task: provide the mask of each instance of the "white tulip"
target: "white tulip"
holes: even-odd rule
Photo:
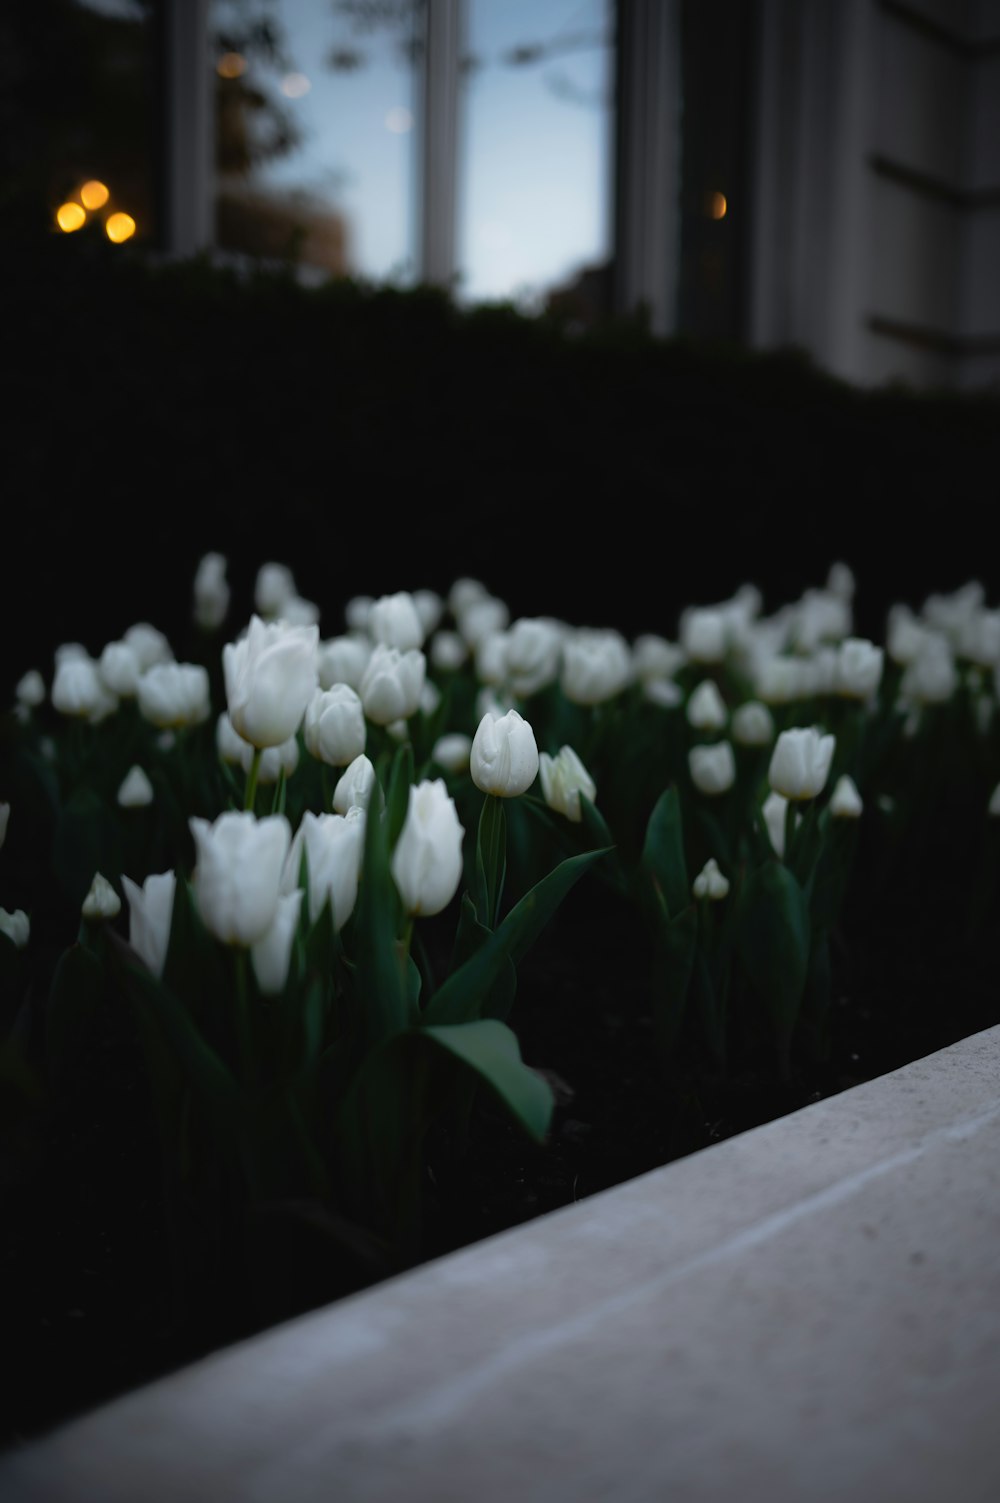
[[[475,705],[475,711],[477,722],[487,715],[496,720],[500,719],[515,707],[512,700],[508,695],[498,698],[491,687],[483,686],[477,693]]]
[[[121,910],[121,901],[113,887],[100,872],[95,872],[91,886],[83,902],[81,911],[83,918],[94,922],[116,918]]]
[[[785,851],[786,816],[789,801],[777,792],[772,792],[765,801],[762,807],[762,813],[769,840],[777,856],[783,859]]]
[[[367,630],[375,643],[397,648],[401,652],[422,648],[425,637],[425,632],[414,599],[408,592],[400,591],[395,594],[383,596],[372,603],[367,620]]]
[[[118,789],[117,800],[120,807],[127,808],[144,807],[153,802],[154,792],[151,782],[143,769],[135,764],[129,771]]]
[[[439,631],[432,639],[430,645],[430,656],[433,666],[440,671],[453,672],[460,668],[469,656],[469,649],[463,638],[457,632],[447,631]]]
[[[712,901],[721,901],[729,894],[730,884],[719,868],[715,858],[709,858],[702,870],[693,882],[693,895],[698,899]]]
[[[477,580],[466,578],[461,578],[453,583],[448,596],[448,608],[457,620],[463,612],[479,601],[488,597],[488,592],[484,584]]]
[[[18,682],[15,689],[15,694],[18,704],[31,708],[36,708],[44,702],[46,692],[43,678],[38,670],[32,669],[27,672]]]
[[[539,768],[539,757],[532,727],[516,710],[512,709],[498,719],[486,713],[479,724],[470,753],[470,770],[473,782],[482,792],[501,797],[514,797],[524,793],[534,780]]]
[[[251,963],[261,992],[268,996],[278,995],[284,988],[287,981],[293,944],[298,924],[303,892],[299,889],[279,897],[274,918],[268,930],[251,947]]]
[[[328,689],[339,683],[346,684],[357,691],[372,653],[372,644],[366,637],[346,635],[326,640],[320,644],[318,651],[318,668],[319,684],[322,689]]]
[[[418,614],[425,639],[435,631],[444,613],[445,603],[441,596],[435,591],[428,589],[421,589],[414,592],[412,598]]]
[[[838,641],[850,634],[852,623],[850,602],[825,590],[807,590],[794,609],[791,637],[794,645],[801,653],[813,652],[823,641]]]
[[[315,625],[295,627],[280,622],[269,624],[254,615],[246,638],[223,649],[223,658],[229,714],[235,730],[255,747],[263,748],[280,745],[296,734],[318,682],[318,629]]]
[[[909,665],[918,654],[928,634],[927,627],[920,622],[907,605],[899,603],[894,605],[889,609],[887,631],[887,649],[890,657],[899,665],[905,667]]]
[[[287,887],[290,878],[297,884],[301,852],[304,847],[308,869],[310,922],[315,923],[327,899],[331,901],[335,928],[338,932],[350,917],[355,906],[364,845],[366,814],[362,807],[351,807],[346,815],[305,813],[292,849],[283,884]]]
[[[276,747],[268,747],[261,751],[258,767],[258,783],[262,786],[274,786],[283,774],[287,780],[296,771],[299,761],[299,750],[297,738],[293,736]],[[249,775],[256,749],[240,738],[242,743],[240,751],[240,764],[244,773]]]
[[[816,797],[822,790],[828,778],[835,748],[835,736],[822,734],[814,727],[785,730],[779,736],[772,755],[768,775],[770,786],[786,798],[797,801]]]
[[[211,552],[201,558],[196,572],[193,586],[194,602],[194,618],[197,625],[204,630],[213,631],[221,625],[229,609],[230,591],[226,578],[227,560],[221,553]]]
[[[176,884],[175,872],[171,870],[164,873],[148,876],[140,887],[125,875],[121,879],[130,910],[129,945],[157,978],[162,975],[169,943]]]
[[[223,711],[218,717],[216,729],[216,744],[218,755],[221,761],[229,765],[242,765],[245,751],[249,750],[252,756],[253,748],[235,730],[227,712]]]
[[[679,626],[680,645],[686,657],[692,661],[703,664],[718,664],[726,658],[729,642],[729,621],[726,612],[718,607],[708,608],[701,607],[685,609],[680,619]]]
[[[690,774],[695,787],[706,796],[718,796],[728,791],[735,781],[736,769],[733,748],[727,740],[715,744],[694,746],[689,751],[688,757]]]
[[[223,943],[250,946],[263,937],[275,919],[281,877],[292,835],[286,817],[277,814],[259,820],[250,812],[226,812],[212,822],[193,816],[189,821],[197,855],[193,884],[199,912],[206,928]]]
[[[845,773],[838,779],[830,799],[830,813],[833,818],[858,819],[863,811],[863,802],[854,781]]]
[[[544,752],[539,757],[539,772],[543,795],[547,805],[571,821],[577,823],[582,821],[581,793],[592,803],[596,796],[596,785],[577,754],[570,745],[563,745],[555,759]]]
[[[645,699],[660,708],[671,709],[675,708],[683,702],[683,691],[675,681],[669,678],[646,678],[642,684],[642,692]]]
[[[314,602],[305,599],[297,595],[292,596],[285,602],[277,616],[277,620],[288,626],[299,627],[315,626],[319,621],[321,613],[319,605]]]
[[[842,561],[837,561],[830,565],[827,578],[826,591],[849,604],[853,599],[856,588],[855,577],[849,565]]]
[[[360,755],[348,766],[336,784],[332,800],[334,811],[345,816],[353,806],[367,809],[376,780],[374,767],[368,756]]]
[[[493,686],[501,685],[506,677],[507,667],[506,655],[508,640],[508,633],[503,631],[493,631],[481,638],[475,650],[476,671],[480,682]]]
[[[493,632],[505,630],[509,623],[510,617],[509,609],[503,601],[491,596],[486,595],[459,611],[457,619],[460,632],[470,646],[475,650],[483,638]]]
[[[864,700],[869,699],[876,694],[882,677],[884,654],[882,649],[865,639],[850,637],[841,642],[837,650],[833,689],[842,697]]]
[[[364,710],[360,697],[351,687],[342,683],[325,690],[317,690],[306,708],[303,731],[306,747],[312,756],[328,765],[345,767],[364,752],[367,733]]]
[[[116,641],[107,644],[102,651],[99,661],[99,670],[104,683],[112,693],[121,697],[130,697],[136,694],[142,670],[137,652],[126,641]]]
[[[432,752],[432,761],[449,772],[457,774],[469,769],[472,738],[460,733],[453,733],[441,737],[435,742]]]
[[[1000,659],[1000,610],[989,610],[981,609],[971,614],[957,633],[957,652],[982,668],[991,667]]]
[[[947,635],[953,645],[957,645],[969,621],[984,606],[985,594],[983,586],[979,581],[970,581],[950,594],[932,594],[923,604],[923,615],[931,625]]]
[[[360,595],[349,600],[345,607],[345,621],[351,633],[366,634],[369,614],[373,603],[372,597],[365,595]]]
[[[905,698],[919,705],[943,703],[950,699],[959,684],[949,639],[940,631],[926,632],[914,657],[905,670],[900,687]]]
[[[595,705],[616,697],[632,679],[632,661],[630,649],[624,637],[616,631],[581,628],[569,635],[563,645],[562,689],[567,698],[580,705]]]
[[[102,712],[109,701],[116,706],[116,701],[101,679],[97,663],[87,657],[73,656],[62,660],[57,666],[52,688],[52,701],[54,708],[62,714],[87,719],[93,722],[102,717]]]
[[[994,817],[1000,817],[1000,783],[997,784],[992,793],[988,802],[987,811],[989,816]]]
[[[8,911],[0,906],[0,933],[5,934],[17,949],[22,949],[27,946],[30,935],[30,921],[25,911],[21,910]]]
[[[76,642],[68,642],[56,647],[54,654],[54,661],[57,669],[65,662],[81,659],[90,661],[90,654],[83,644]]]
[[[5,842],[11,807],[9,803],[0,803],[0,848],[1,850]]]
[[[137,656],[141,672],[163,663],[169,663],[175,659],[168,640],[164,634],[148,623],[141,622],[133,625],[125,632],[123,640]]]
[[[732,738],[739,744],[751,747],[762,747],[770,744],[774,737],[774,723],[772,715],[764,703],[751,700],[738,707],[734,712],[732,720]]]
[[[256,577],[254,598],[256,609],[263,616],[277,617],[286,605],[296,594],[294,579],[291,571],[286,565],[270,562],[261,566]]]
[[[555,681],[559,673],[563,638],[565,634],[556,624],[543,618],[520,618],[505,636],[506,670],[513,692],[523,697],[535,694]]]
[[[426,678],[421,693],[419,703],[420,712],[426,717],[434,715],[440,705],[442,697],[441,692],[433,681]]]
[[[685,652],[680,646],[658,635],[644,634],[637,638],[632,647],[632,660],[635,676],[642,682],[652,679],[670,679],[685,662]]]
[[[784,656],[776,656],[759,660],[755,674],[755,690],[757,697],[767,705],[784,705],[807,696],[809,689],[808,679],[809,675],[803,659]]]
[[[686,715],[690,724],[697,729],[708,731],[722,730],[727,723],[728,715],[725,703],[714,681],[705,679],[691,694],[686,709]]]
[[[161,729],[177,729],[202,723],[211,713],[209,680],[207,671],[202,665],[166,663],[154,666],[142,675],[138,683],[137,698],[139,710],[144,719]]]
[[[455,895],[463,873],[462,844],[464,833],[454,801],[448,794],[444,780],[424,781],[410,787],[406,818],[391,859],[391,872],[407,914],[415,916],[431,916],[442,911]]]
[[[385,726],[399,719],[407,719],[417,711],[426,673],[426,661],[423,653],[415,648],[402,654],[398,649],[378,644],[373,652],[362,679],[359,691],[366,715],[376,724]]]

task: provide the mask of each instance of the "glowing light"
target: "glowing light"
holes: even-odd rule
[[[116,212],[110,216],[106,222],[105,229],[108,237],[114,244],[122,243],[134,235],[136,228],[135,220],[126,213]]]
[[[56,213],[56,219],[60,229],[66,233],[71,233],[81,228],[86,221],[86,212],[80,204],[70,201],[61,205]]]
[[[217,64],[217,71],[220,77],[230,80],[238,78],[246,71],[246,59],[240,54],[236,52],[227,52],[221,56]]]
[[[280,83],[281,92],[287,97],[293,99],[301,98],[311,90],[311,81],[301,72],[290,72],[283,77]]]
[[[706,211],[713,220],[720,220],[726,217],[728,206],[726,197],[722,192],[715,191],[706,194]]]
[[[98,180],[89,180],[80,188],[80,198],[85,208],[89,210],[97,210],[103,207],[108,201],[110,195],[109,190],[105,184]]]
[[[386,129],[395,134],[405,134],[411,130],[413,123],[413,118],[410,111],[402,107],[395,107],[387,113],[384,122]]]

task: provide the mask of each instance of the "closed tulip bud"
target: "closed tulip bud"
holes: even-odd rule
[[[24,910],[17,910],[9,912],[0,906],[0,934],[4,934],[18,950],[27,947],[30,935],[30,921]]]
[[[643,681],[642,690],[644,698],[649,702],[661,708],[668,709],[673,709],[679,706],[683,701],[684,695],[679,685],[670,678],[649,678]]]
[[[510,614],[507,605],[501,600],[488,595],[477,600],[460,612],[457,619],[460,632],[472,648],[476,649],[483,638],[492,633],[505,630],[509,624]]]
[[[838,692],[839,656],[838,650],[829,644],[820,647],[802,662],[803,674],[803,688],[805,696],[828,696]],[[853,664],[846,663],[844,682],[850,682],[848,675],[853,672]]]
[[[155,666],[142,675],[138,683],[137,697],[139,710],[144,719],[161,729],[176,729],[201,724],[211,713],[209,681],[207,670],[202,665],[169,663]]]
[[[54,659],[57,670],[63,663],[79,659],[91,661],[89,653],[83,644],[76,642],[61,643],[55,650]]]
[[[315,625],[296,627],[281,623],[268,624],[253,615],[247,636],[239,642],[224,647],[223,658],[229,714],[236,731],[256,748],[265,748],[280,745],[296,734],[318,683],[318,629]]]
[[[719,868],[715,858],[709,858],[702,870],[695,879],[693,885],[693,894],[698,899],[716,902],[724,899],[729,894],[730,884]]]
[[[790,729],[782,732],[775,746],[769,768],[768,777],[771,788],[786,798],[797,801],[816,797],[826,784],[832,762],[835,746],[835,736],[822,734],[814,727]]]
[[[437,592],[429,589],[423,589],[413,592],[413,600],[421,625],[425,639],[435,631],[442,618],[445,607],[445,602]]]
[[[882,649],[865,639],[851,637],[841,642],[837,650],[833,689],[839,696],[867,701],[876,694],[882,677],[884,655]]]
[[[507,674],[506,655],[508,636],[506,632],[496,631],[488,634],[479,641],[475,651],[476,670],[479,680],[483,683],[493,686],[502,684]]]
[[[540,618],[522,618],[516,622],[506,635],[506,669],[511,687],[516,694],[525,697],[536,693],[555,681],[559,673],[564,632],[553,622]]]
[[[420,712],[426,717],[433,716],[441,704],[441,692],[431,680],[426,679],[420,696],[419,705]]]
[[[374,601],[371,596],[361,595],[349,600],[345,607],[345,621],[351,633],[366,634],[369,614]]]
[[[473,782],[482,792],[501,797],[514,797],[524,793],[534,780],[539,768],[539,758],[532,726],[512,709],[496,720],[489,713],[483,716],[474,738],[470,754],[470,770]]]
[[[360,755],[351,762],[336,784],[333,796],[333,809],[340,814],[345,816],[352,807],[359,807],[366,810],[376,781],[374,766],[366,755]]]
[[[286,565],[270,562],[261,566],[256,577],[254,599],[257,611],[264,617],[277,617],[296,593],[294,579],[291,571]]]
[[[728,718],[728,713],[723,699],[715,683],[711,680],[703,680],[692,693],[687,705],[686,713],[689,723],[697,729],[707,731],[716,731],[724,729]]]
[[[909,665],[917,655],[927,635],[927,630],[906,604],[895,604],[889,609],[887,632],[887,648],[889,656],[899,665],[905,667]]]
[[[279,897],[275,916],[268,931],[251,946],[251,961],[260,991],[267,996],[277,995],[284,989],[288,977],[292,948],[298,923],[303,891],[299,889]]]
[[[633,645],[632,652],[633,669],[636,677],[643,682],[652,679],[672,678],[685,661],[684,649],[659,635],[645,634],[638,637]]]
[[[682,614],[679,625],[680,644],[687,658],[694,662],[704,664],[716,664],[724,661],[729,645],[729,620],[724,610],[714,608],[690,608]]]
[[[402,653],[395,648],[379,644],[374,650],[361,682],[360,693],[365,713],[375,724],[386,726],[399,719],[408,719],[418,709],[426,671],[426,661],[422,652],[415,649]]]
[[[164,873],[148,876],[141,887],[126,876],[122,876],[122,883],[129,906],[130,914],[129,945],[157,978],[162,975],[169,942],[176,885],[175,873],[171,870]]]
[[[146,773],[140,766],[134,765],[129,771],[118,789],[117,800],[120,807],[127,808],[144,807],[153,802],[154,790]]]
[[[488,597],[488,592],[484,584],[477,580],[463,577],[453,583],[448,595],[448,607],[452,614],[457,620],[465,610],[479,601]]]
[[[250,812],[230,812],[221,815],[212,823],[194,816],[188,821],[196,845],[196,865],[193,882],[198,909],[205,927],[223,943],[250,947],[264,936],[275,919],[282,871],[292,836],[287,819],[280,814],[259,820]]]
[[[849,604],[853,599],[856,587],[854,574],[848,565],[842,561],[836,561],[830,566],[826,584],[827,591],[842,600]]]
[[[116,918],[121,910],[121,901],[112,886],[100,872],[96,872],[87,895],[83,902],[81,911],[84,919],[94,922]]]
[[[4,846],[9,821],[10,807],[10,803],[0,803],[0,849]]]
[[[951,594],[934,594],[928,597],[923,606],[923,614],[931,626],[944,633],[953,644],[957,644],[968,622],[984,606],[985,592],[981,581],[970,581]]]
[[[444,780],[424,781],[410,787],[406,818],[391,859],[392,876],[407,914],[414,916],[431,916],[442,911],[455,895],[462,876],[463,866],[462,844],[464,833],[454,801],[448,794]]]
[[[284,603],[276,619],[286,625],[296,627],[304,627],[316,625],[319,621],[321,613],[319,605],[295,594]]]
[[[115,641],[107,644],[102,651],[99,661],[99,670],[104,683],[112,693],[121,697],[133,697],[136,693],[142,671],[137,653],[125,641]]]
[[[19,704],[31,708],[37,708],[45,701],[45,687],[43,678],[39,671],[34,669],[28,671],[19,681],[15,690],[16,699]]]
[[[783,859],[785,848],[786,815],[789,801],[777,792],[772,792],[764,802],[761,811],[769,840],[777,856]]]
[[[213,631],[221,625],[229,609],[230,591],[226,578],[226,559],[221,553],[209,552],[200,560],[195,576],[193,589],[194,599],[194,620],[202,630]]]
[[[989,610],[981,609],[970,614],[957,633],[957,650],[960,655],[983,667],[991,667],[1000,657],[1000,610]]]
[[[555,759],[544,752],[539,757],[539,773],[545,802],[551,808],[573,822],[582,822],[581,793],[592,803],[596,796],[596,785],[576,753],[569,745],[563,745]]]
[[[311,755],[330,766],[345,767],[364,752],[367,732],[363,705],[357,693],[346,684],[338,684],[327,690],[317,690],[306,709],[303,730],[306,746]]]
[[[824,590],[807,590],[795,608],[790,639],[801,653],[813,652],[823,641],[838,641],[850,634],[852,624],[850,603]]]
[[[757,665],[755,675],[755,690],[759,699],[768,705],[786,705],[806,696],[810,690],[808,669],[802,659],[784,656],[774,656],[760,661]]]
[[[512,700],[506,696],[499,699],[490,686],[484,686],[477,693],[475,707],[477,722],[487,715],[496,720],[501,718],[515,707]]]
[[[424,629],[413,598],[408,592],[402,591],[392,595],[387,595],[375,600],[371,606],[368,617],[367,629],[375,643],[397,648],[401,652],[422,648],[425,636]]]
[[[432,752],[432,761],[449,772],[457,774],[469,769],[472,740],[469,736],[459,733],[453,733],[441,737],[435,742]]]
[[[734,783],[736,774],[735,758],[731,744],[727,740],[715,744],[694,746],[690,750],[688,756],[691,779],[697,789],[706,796],[718,796],[728,791]]]
[[[916,654],[904,672],[900,687],[904,697],[918,705],[945,703],[952,697],[959,683],[949,640],[942,633],[935,631],[926,633]]]
[[[99,716],[103,707],[112,696],[102,681],[97,664],[88,657],[73,656],[62,660],[57,666],[52,688],[52,702],[55,709],[64,715],[93,720]]]
[[[733,715],[732,724],[732,738],[739,744],[750,747],[762,747],[770,744],[774,737],[774,723],[772,715],[766,705],[759,701],[749,701],[737,708]]]
[[[227,712],[223,711],[218,718],[216,730],[216,748],[221,761],[231,766],[242,765],[245,751],[249,750],[252,756],[253,749],[235,730]]]
[[[276,747],[265,748],[261,753],[258,768],[258,784],[265,786],[275,785],[283,774],[288,779],[296,770],[299,762],[299,750],[297,738],[293,736]],[[249,775],[252,765],[255,749],[241,738],[240,764],[245,774]]]
[[[830,799],[830,813],[833,818],[858,819],[863,811],[863,802],[854,781],[846,773],[838,779]]]
[[[432,639],[430,645],[430,656],[433,666],[440,671],[453,672],[460,668],[469,656],[469,649],[463,638],[458,633],[449,631],[440,631]]]
[[[168,640],[164,634],[147,622],[141,622],[133,625],[125,632],[123,640],[137,656],[141,673],[155,666],[173,661],[174,655]]]
[[[372,654],[372,643],[365,637],[347,635],[329,639],[321,643],[318,650],[318,668],[319,684],[322,689],[329,689],[339,683],[348,685],[357,691]]]
[[[562,689],[565,695],[571,702],[583,705],[593,705],[605,702],[619,694],[632,679],[632,655],[627,643],[618,631],[587,629],[576,630],[566,638],[563,647]]]
[[[283,885],[287,886],[290,878],[297,883],[302,848],[305,850],[308,870],[310,922],[315,923],[328,897],[331,903],[335,928],[338,932],[351,916],[356,902],[364,843],[366,813],[362,807],[351,807],[346,815],[305,813],[293,847]]]

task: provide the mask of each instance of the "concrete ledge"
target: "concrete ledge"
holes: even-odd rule
[[[852,1498],[997,1503],[1000,1486],[1000,1026],[897,1071],[241,1344],[115,1403],[8,1457],[0,1470],[0,1493],[7,1502],[78,1500],[368,1500],[442,1503],[668,1499],[785,1503]]]

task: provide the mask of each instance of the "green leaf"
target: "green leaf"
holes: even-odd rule
[[[122,865],[121,840],[117,822],[96,792],[86,787],[76,789],[61,811],[56,824],[53,840],[52,864],[59,877],[68,902],[78,910],[88,892],[95,872],[99,871],[112,883],[120,877]]]
[[[662,896],[671,917],[679,915],[690,903],[690,890],[683,844],[683,827],[679,795],[676,787],[670,787],[660,796],[652,812],[647,827],[642,859],[656,889]]]
[[[808,968],[810,945],[809,915],[806,897],[795,878],[781,862],[770,860],[750,875],[742,890],[738,929],[738,947],[743,964],[754,988],[768,1009],[778,1047],[782,1073],[787,1074],[792,1036],[796,1025]]]
[[[475,906],[468,893],[464,893],[452,961],[452,974],[476,954],[491,939],[492,931],[478,921]],[[498,975],[481,1001],[478,1014],[503,1019],[508,1016],[516,993],[517,982],[516,969],[508,956],[500,967]]]
[[[104,968],[96,955],[77,943],[63,953],[55,969],[45,1011],[46,1051],[57,1076],[75,1064],[85,1066],[85,1050],[106,1021]]]
[[[491,930],[496,927],[506,874],[506,821],[502,798],[485,794],[478,827],[476,851],[476,908],[481,922]]]
[[[581,822],[594,848],[607,849],[613,847],[615,843],[604,817],[586,795],[580,792]]]
[[[555,1105],[551,1087],[538,1074],[523,1063],[516,1037],[504,1024],[491,1018],[480,1021],[449,1026],[424,1027],[420,1032],[472,1071],[494,1092],[518,1123],[536,1142],[544,1141]]]
[[[391,770],[386,805],[387,809],[388,845],[390,851],[395,845],[401,832],[407,813],[410,788],[414,780],[414,757],[412,745],[407,742],[396,751]]]

